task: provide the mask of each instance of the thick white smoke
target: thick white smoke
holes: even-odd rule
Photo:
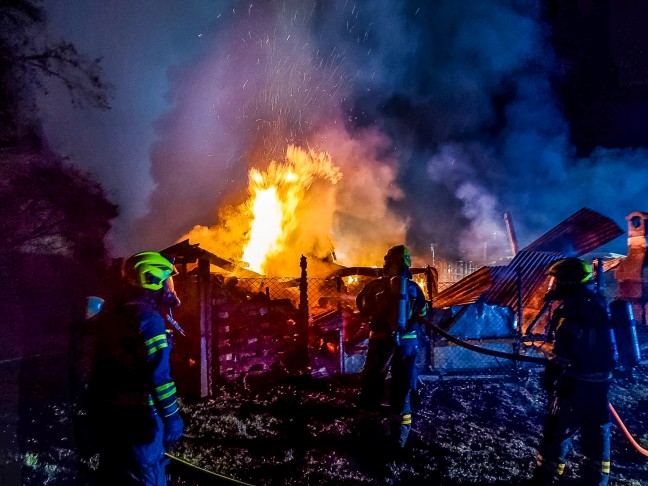
[[[121,173],[120,180],[128,180],[129,166],[150,167],[154,190],[122,192],[119,201],[126,216],[116,237],[119,249],[136,251],[147,247],[164,248],[196,225],[219,225],[219,209],[244,200],[248,169],[281,159],[288,144],[328,151],[344,174],[336,188],[331,224],[333,242],[347,265],[377,263],[388,245],[407,241],[419,262],[430,261],[430,244],[445,257],[485,257],[500,257],[508,254],[502,213],[509,209],[522,247],[585,205],[621,223],[629,212],[640,209],[648,183],[645,150],[597,150],[588,159],[577,159],[569,141],[569,128],[554,92],[557,65],[542,1],[533,0],[415,1],[374,0],[317,2],[272,0],[267,2],[203,4],[202,21],[194,33],[201,41],[182,62],[170,62],[168,86],[145,86],[168,107],[157,111],[153,145],[150,136],[137,140],[116,134],[112,145],[119,148],[112,168],[101,167],[97,174]],[[179,22],[190,25],[191,10],[188,6]],[[148,212],[142,219],[131,209],[145,206]],[[147,161],[131,154],[149,151]],[[136,110],[131,121],[137,122],[143,112]],[[162,42],[159,49],[170,49],[170,44]],[[174,56],[157,56],[167,62]]]

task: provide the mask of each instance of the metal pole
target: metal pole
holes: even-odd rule
[[[344,328],[342,327],[339,331],[339,364],[340,374],[344,374],[345,372],[345,362],[344,339]]]
[[[345,355],[344,338],[345,324],[344,315],[342,312],[342,307],[341,302],[342,301],[338,300],[337,308],[342,318],[342,327],[338,330],[339,334],[339,371],[341,375],[345,373]],[[335,280],[336,282],[336,289],[338,294],[342,292],[342,277],[337,276]]]
[[[521,269],[516,270],[517,283],[518,297],[517,295],[518,305],[518,326],[521,333],[523,326],[523,299],[522,282],[522,278]]]
[[[604,294],[604,276],[603,261],[602,257],[597,259],[596,274],[596,287],[599,294],[602,295]]]
[[[428,265],[426,268],[426,280],[429,302],[429,311],[431,311],[434,300],[438,292],[438,272],[436,268],[432,268]],[[434,355],[435,351],[434,346],[435,348],[436,335],[430,333],[426,325],[424,329],[427,336],[427,346],[425,359],[426,371],[430,374],[434,368],[434,363],[435,359]]]
[[[309,313],[308,293],[307,270],[307,258],[302,255],[300,261],[301,274],[299,287],[300,293],[299,313],[300,319],[299,344],[299,354],[301,358],[299,365],[304,370],[308,369],[309,363],[309,355],[308,351],[309,335],[308,323]]]
[[[431,307],[438,292],[438,272],[434,269],[428,265],[426,268],[426,283],[428,295],[429,302]]]
[[[507,228],[510,243],[513,256],[516,256],[518,252],[518,244],[517,239],[514,228],[512,218],[510,211],[507,210],[504,214],[504,217]]]

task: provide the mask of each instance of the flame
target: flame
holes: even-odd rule
[[[266,255],[274,250],[276,246],[276,242],[280,239],[282,231],[282,204],[278,197],[276,188],[270,188],[258,191],[255,198],[251,203],[251,210],[254,217],[250,229],[251,238],[244,251],[243,260],[248,263],[250,268],[260,273]]]
[[[199,244],[206,250],[227,258],[258,273],[270,276],[299,276],[299,254],[325,258],[333,251],[332,232],[336,201],[335,184],[343,177],[340,168],[333,164],[331,156],[327,153],[304,149],[291,145],[287,147],[285,162],[270,161],[265,171],[253,167],[248,174],[248,197],[243,203],[236,206],[228,205],[219,209],[218,214],[220,222],[217,226],[209,227],[198,225],[178,240],[188,239]]]
[[[425,274],[417,274],[413,276],[412,280],[416,283],[426,292],[427,286],[427,275]]]
[[[334,184],[341,179],[341,170],[332,163],[331,156],[325,152],[306,151],[290,144],[287,149],[285,163],[279,163],[273,160],[264,172],[254,168],[250,169],[248,190],[251,198],[245,204],[251,221],[248,241],[244,248],[242,260],[249,263],[249,267],[256,272],[268,274],[267,261],[290,249],[288,244],[296,239],[296,233],[302,221],[300,210],[308,205],[309,191],[315,181],[322,180]],[[327,233],[329,228],[324,228]]]

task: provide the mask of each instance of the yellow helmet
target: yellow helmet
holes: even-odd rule
[[[384,258],[385,263],[393,263],[399,265],[405,265],[410,268],[411,264],[411,257],[409,249],[403,245],[398,245],[389,249]]]
[[[409,250],[405,245],[398,245],[389,249],[384,257],[383,272],[384,276],[399,276],[404,272],[408,274],[408,278],[412,278],[409,272],[409,268],[411,265],[411,258]]]
[[[141,252],[131,256],[125,261],[124,268],[124,277],[129,284],[149,290],[155,291],[159,290],[163,287],[164,281],[178,273],[173,264],[173,260],[157,252]]]
[[[593,280],[592,266],[585,261],[579,258],[573,257],[561,259],[553,263],[549,269],[548,274],[556,279],[560,284],[567,285],[585,284]]]

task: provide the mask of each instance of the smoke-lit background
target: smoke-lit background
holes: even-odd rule
[[[615,93],[645,92],[648,82],[648,59],[634,26],[647,16],[639,2],[566,2],[543,2],[527,0],[416,1],[362,0],[240,2],[207,0],[156,2],[60,0],[46,2],[53,37],[67,38],[92,57],[102,57],[106,80],[115,86],[113,108],[107,112],[75,109],[56,85],[43,100],[46,132],[55,146],[99,180],[122,211],[110,236],[113,255],[125,255],[142,249],[167,247],[196,225],[217,225],[219,208],[245,200],[249,167],[263,168],[272,159],[283,160],[288,144],[328,151],[344,174],[335,189],[335,207],[322,207],[331,223],[333,243],[344,264],[356,264],[362,250],[399,243],[403,235],[419,260],[431,262],[431,246],[445,258],[500,257],[510,253],[502,213],[509,209],[522,247],[582,207],[589,207],[615,219],[625,230],[625,216],[635,210],[648,210],[648,135],[643,139],[648,120],[648,96],[612,100]],[[623,253],[626,240],[619,238],[612,249]]]

